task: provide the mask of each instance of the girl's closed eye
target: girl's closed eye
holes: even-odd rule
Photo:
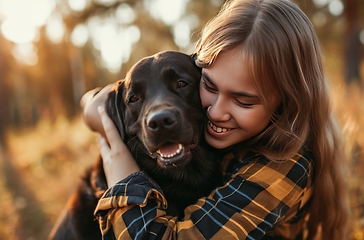
[[[202,84],[203,88],[210,92],[215,94],[219,92],[218,91],[214,85],[206,78],[203,76],[201,79]],[[256,104],[254,103],[248,103],[248,102],[237,99],[234,99],[234,101],[239,107],[246,108],[251,108]]]
[[[256,104],[250,103],[245,103],[237,99],[235,99],[236,104],[241,107],[246,108],[251,108]]]
[[[208,91],[212,93],[217,93],[217,91],[210,82],[203,77],[201,78],[203,79],[201,79],[203,87]]]

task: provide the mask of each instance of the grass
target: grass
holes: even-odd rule
[[[10,132],[8,137],[9,151],[0,155],[0,164],[5,174],[0,175],[0,202],[2,214],[0,214],[0,239],[25,239],[32,240],[45,239],[69,197],[77,185],[80,177],[86,166],[90,165],[97,158],[98,152],[96,141],[96,134],[92,132],[84,125],[83,120],[79,117],[70,121],[61,117],[54,124],[44,121],[40,122],[36,128],[23,132]]]

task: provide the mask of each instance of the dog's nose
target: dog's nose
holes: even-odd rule
[[[167,130],[171,130],[176,126],[177,122],[177,118],[175,114],[171,111],[167,110],[160,110],[149,114],[149,115],[147,119],[147,125],[148,127],[151,131],[158,132]]]

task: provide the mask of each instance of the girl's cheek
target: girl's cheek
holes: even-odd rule
[[[211,95],[210,97],[206,89],[200,88],[200,93],[201,103],[203,107],[207,107],[207,106],[211,105],[211,99],[210,101]]]
[[[204,99],[206,99],[204,91],[206,90],[203,88],[202,81],[200,82],[199,91],[200,97],[202,106],[204,107],[205,106],[204,104],[206,100]]]

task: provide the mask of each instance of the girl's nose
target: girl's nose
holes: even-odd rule
[[[228,110],[228,107],[220,101],[217,99],[213,104],[209,106],[207,110],[207,114],[210,119],[214,121],[227,121],[229,120],[231,115],[230,114]]]

